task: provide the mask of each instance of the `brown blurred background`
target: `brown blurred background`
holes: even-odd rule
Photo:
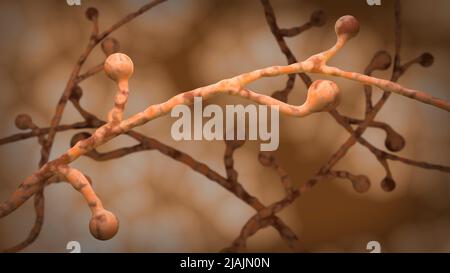
[[[64,252],[68,241],[80,241],[83,252],[215,252],[229,245],[254,211],[227,191],[178,162],[153,151],[139,153],[108,162],[97,162],[84,157],[72,164],[91,177],[105,206],[120,218],[120,232],[110,241],[102,242],[92,238],[88,229],[90,213],[81,195],[65,182],[46,188],[46,216],[42,234],[26,251],[39,252]],[[152,104],[161,102],[176,94],[254,69],[286,62],[266,24],[260,1],[195,0],[191,1],[172,0],[158,6],[111,35],[121,42],[121,50],[133,59],[135,67],[126,114],[130,115]],[[370,176],[373,185],[367,194],[356,194],[347,180],[333,180],[320,184],[279,215],[294,229],[308,251],[366,252],[367,241],[378,240],[384,252],[416,251],[450,252],[450,175],[390,162],[397,185],[395,192],[384,193],[378,184],[384,176],[384,171],[373,155],[357,144],[335,168]],[[18,132],[14,125],[14,117],[20,113],[29,113],[39,126],[47,127],[73,66],[88,40],[91,26],[84,16],[86,7],[95,6],[100,10],[100,25],[102,30],[148,1],[118,1],[82,0],[82,7],[69,7],[64,0],[44,1],[0,1],[0,138]],[[281,28],[296,26],[307,21],[314,10],[325,10],[328,20],[324,27],[312,29],[297,37],[288,38],[288,43],[299,61],[334,44],[334,21],[342,15],[351,14],[360,19],[361,31],[330,63],[344,69],[362,72],[376,50],[384,49],[393,52],[393,1],[382,0],[382,6],[368,6],[365,1],[272,1]],[[400,83],[408,87],[425,90],[435,96],[449,100],[450,20],[448,14],[450,2],[445,0],[423,1],[403,1],[403,46],[401,54],[405,62],[429,50],[435,57],[435,64],[429,68],[414,66],[401,78]],[[322,113],[299,119],[281,116],[280,145],[277,155],[297,186],[309,178],[347,138],[348,134],[329,115]],[[450,166],[449,113],[394,94],[376,119],[386,121],[407,139],[407,144],[401,156]],[[6,200],[23,178],[37,170],[40,149],[35,138],[0,146],[0,200]],[[273,170],[261,166],[257,160],[259,142],[252,141],[236,152],[236,163],[240,182],[267,205],[283,197],[283,191]],[[169,133],[174,118],[163,117],[137,129],[190,154],[225,176],[223,161],[224,143],[220,141],[174,142]],[[84,94],[81,103],[103,119],[111,107],[115,90],[114,83],[102,73],[82,83]],[[29,201],[15,212],[0,221],[0,248],[12,246],[26,237],[34,221],[33,202]],[[335,79],[344,92],[340,112],[361,118],[364,110],[363,86],[345,80]],[[249,251],[290,251],[274,229],[268,228],[259,232],[248,241]],[[284,88],[286,77],[278,77],[251,84],[253,89],[265,94]],[[52,158],[66,151],[74,131],[57,134]],[[302,104],[307,90],[298,79],[296,86],[289,98],[291,104]],[[363,136],[384,150],[384,132],[370,128]],[[135,143],[123,135],[98,150],[106,151]],[[67,106],[62,123],[69,123],[82,120],[71,105]],[[209,101],[216,104],[249,103],[243,99],[219,96]],[[105,58],[98,47],[90,57],[85,68],[98,64]],[[389,71],[375,76],[389,78]],[[376,99],[382,93],[374,89]]]

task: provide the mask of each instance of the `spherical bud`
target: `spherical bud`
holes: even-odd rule
[[[133,71],[133,63],[131,59],[127,55],[120,53],[114,53],[109,56],[105,61],[104,68],[106,74],[113,80],[117,82],[122,80],[126,80],[132,75]]]
[[[389,192],[393,191],[395,189],[396,185],[395,181],[390,177],[386,177],[382,180],[381,185],[381,187],[384,191]]]
[[[26,130],[31,128],[33,127],[33,123],[31,118],[29,115],[25,114],[20,114],[16,117],[15,121],[15,125],[18,129],[22,130]]]
[[[387,52],[383,50],[379,50],[381,51],[376,52],[371,61],[369,66],[369,70],[373,71],[374,70],[385,70],[389,68],[391,64],[392,60],[391,55]]]
[[[77,101],[79,101],[81,98],[83,94],[83,91],[81,87],[77,85],[72,89],[72,91],[70,96],[70,100]]]
[[[434,59],[433,55],[427,52],[425,53],[423,53],[420,58],[420,65],[422,65],[424,67],[428,67],[432,65],[434,61]]]
[[[107,38],[102,41],[101,46],[102,50],[106,56],[108,56],[114,53],[115,53],[119,52],[120,48],[120,43],[114,38]]]
[[[310,18],[310,22],[313,26],[320,27],[324,25],[325,25],[326,21],[326,17],[324,12],[321,10],[317,10],[312,13]]]
[[[86,18],[91,21],[97,20],[99,15],[99,13],[97,9],[93,7],[89,7],[86,11],[85,14]]]
[[[88,138],[91,137],[91,134],[87,132],[81,132],[76,134],[71,138],[70,145],[72,147],[73,147],[80,141]]]
[[[308,108],[309,112],[317,112],[330,110],[336,108],[339,102],[340,91],[338,87],[333,81],[325,80],[315,80],[311,85],[308,90],[307,97],[305,104]]]
[[[386,148],[390,150],[390,151],[397,152],[401,150],[405,147],[405,139],[399,134],[393,130],[392,129],[388,129],[390,130],[387,130],[387,136],[386,134],[385,144]]]
[[[369,179],[367,176],[363,175],[357,175],[359,176],[355,176],[352,180],[352,185],[355,191],[359,193],[363,193],[367,192],[370,188],[371,184]]]
[[[344,36],[348,39],[350,39],[357,35],[359,31],[360,26],[358,20],[354,17],[350,15],[346,15],[341,17],[336,21],[335,26],[335,31],[338,36]]]
[[[101,240],[108,240],[115,236],[117,232],[119,227],[119,223],[117,217],[112,213],[106,210],[102,209],[103,210],[96,211],[92,217],[89,224],[89,228],[91,233],[96,239]]]

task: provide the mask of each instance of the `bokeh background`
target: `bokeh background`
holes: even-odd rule
[[[181,164],[155,151],[138,153],[107,162],[97,162],[84,157],[72,164],[91,177],[106,208],[114,212],[120,219],[120,232],[109,242],[96,241],[88,231],[90,212],[81,195],[65,182],[46,188],[46,214],[42,234],[25,252],[66,252],[67,241],[80,241],[83,252],[216,252],[230,244],[248,218],[254,214],[253,210],[224,189]],[[126,113],[130,115],[152,104],[161,102],[176,94],[254,69],[286,62],[266,24],[260,1],[198,0],[174,0],[166,2],[123,27],[112,35],[120,41],[122,51],[133,58],[135,69]],[[395,192],[384,193],[379,184],[385,171],[365,148],[356,145],[336,168],[370,176],[372,188],[365,194],[356,194],[347,180],[331,180],[320,184],[282,212],[280,216],[297,233],[306,250],[314,252],[366,252],[367,241],[378,240],[383,252],[450,252],[450,187],[448,174],[408,166],[395,162],[390,163],[397,185]],[[15,115],[28,112],[39,126],[47,127],[73,66],[90,36],[90,22],[85,19],[84,10],[92,5],[100,9],[100,25],[103,29],[147,2],[138,0],[122,1],[81,0],[81,7],[69,7],[64,0],[44,1],[0,1],[0,137],[19,132],[14,126]],[[328,20],[324,27],[312,29],[299,36],[288,39],[288,44],[300,60],[329,47],[334,43],[334,21],[344,14],[352,14],[360,20],[361,32],[330,63],[345,69],[362,72],[376,50],[384,49],[393,52],[393,1],[382,0],[382,6],[368,6],[364,0],[344,1],[272,1],[281,28],[296,26],[307,21],[314,10],[324,9]],[[448,69],[450,37],[449,1],[403,1],[403,60],[409,60],[428,50],[435,56],[435,64],[429,68],[414,66],[399,80],[402,85],[423,90],[450,101]],[[297,186],[309,178],[349,136],[326,112],[299,119],[280,116],[280,147],[276,154]],[[387,122],[407,139],[407,144],[401,156],[450,166],[450,126],[448,112],[394,94],[376,119]],[[251,141],[236,152],[235,158],[240,182],[266,205],[283,198],[283,191],[273,170],[261,166],[257,160],[259,142]],[[37,169],[40,148],[35,138],[0,146],[0,200],[5,200],[23,179]],[[169,134],[174,118],[164,117],[143,126],[138,130],[190,154],[225,176],[223,157],[224,143],[220,141],[175,142]],[[83,92],[82,105],[104,119],[112,104],[115,84],[102,73],[82,83]],[[26,237],[34,221],[33,204],[31,200],[12,214],[0,220],[0,248],[12,246]],[[363,86],[344,80],[336,79],[344,94],[339,110],[345,114],[361,118],[364,110]],[[283,252],[290,250],[272,227],[259,231],[248,243],[248,251]],[[262,93],[269,94],[284,87],[286,76],[258,81],[250,87]],[[66,151],[74,131],[57,134],[52,158]],[[364,136],[378,147],[384,148],[384,132],[369,128]],[[305,98],[306,88],[298,79],[289,101],[300,105]],[[135,144],[129,138],[122,136],[98,149],[104,151]],[[209,102],[218,104],[249,103],[243,99],[218,96]],[[84,67],[91,67],[103,61],[104,54],[97,47]],[[82,120],[69,103],[62,122],[69,123]],[[389,71],[375,76],[389,78]],[[377,99],[381,92],[374,90]]]

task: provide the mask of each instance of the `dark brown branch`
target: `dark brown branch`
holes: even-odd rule
[[[0,145],[2,145],[34,137],[46,135],[50,130],[49,126],[45,128],[40,128],[36,130],[32,130],[29,132],[13,134],[13,135],[6,137],[0,139]],[[64,131],[78,129],[95,128],[99,127],[88,123],[88,122],[84,121],[83,122],[79,122],[71,124],[63,125],[59,125],[55,128],[57,132],[61,132]]]

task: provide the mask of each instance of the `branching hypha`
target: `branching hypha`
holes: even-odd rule
[[[39,128],[28,114],[18,115],[15,121],[17,129],[28,131],[0,139],[0,145],[36,136],[42,148],[39,170],[26,178],[8,200],[0,204],[0,218],[7,216],[34,195],[36,215],[36,221],[28,237],[23,242],[5,251],[19,251],[33,242],[40,233],[44,215],[44,187],[57,182],[67,181],[84,196],[92,213],[89,229],[94,237],[101,240],[110,239],[118,232],[119,224],[117,217],[103,207],[91,184],[90,178],[81,171],[68,165],[83,155],[99,161],[105,161],[143,150],[156,150],[186,165],[220,185],[256,210],[256,214],[250,218],[230,247],[222,251],[244,251],[247,239],[261,229],[269,226],[273,226],[294,251],[302,250],[298,237],[276,214],[294,202],[297,198],[323,179],[331,177],[346,179],[351,182],[355,191],[362,193],[367,191],[371,184],[368,177],[333,168],[355,143],[360,143],[374,155],[387,172],[380,186],[387,192],[395,189],[395,181],[389,167],[389,161],[399,161],[413,166],[446,172],[450,172],[450,167],[412,160],[378,149],[361,136],[368,127],[380,128],[386,132],[386,148],[392,152],[401,151],[405,144],[405,139],[386,123],[374,119],[392,92],[450,112],[450,102],[433,97],[426,92],[407,88],[395,83],[410,66],[417,63],[427,67],[433,63],[432,55],[427,53],[402,64],[400,56],[401,43],[400,4],[396,0],[395,11],[396,28],[395,52],[391,80],[385,80],[370,76],[374,70],[387,70],[391,65],[391,55],[385,51],[376,52],[363,74],[345,71],[326,64],[349,41],[359,33],[359,22],[353,16],[347,15],[339,18],[335,24],[337,42],[329,49],[298,62],[286,43],[284,38],[293,37],[312,27],[325,25],[324,12],[318,11],[313,13],[309,22],[302,26],[285,29],[279,27],[273,10],[268,0],[261,0],[268,24],[281,50],[288,60],[288,65],[266,67],[177,95],[165,102],[150,106],[143,111],[128,118],[122,117],[129,93],[128,82],[134,69],[131,59],[119,51],[119,41],[109,37],[112,32],[163,1],[152,1],[135,12],[128,15],[101,33],[98,26],[99,12],[94,8],[87,9],[86,16],[93,24],[91,36],[85,50],[74,67],[57,107],[49,128]],[[349,138],[311,178],[298,188],[293,186],[287,173],[272,152],[259,152],[258,159],[262,165],[273,168],[278,174],[286,194],[285,198],[267,206],[246,191],[239,181],[233,158],[234,151],[243,145],[245,141],[225,141],[226,148],[224,160],[227,176],[223,177],[205,164],[180,151],[135,131],[133,129],[168,113],[176,106],[182,104],[191,105],[196,97],[207,99],[219,93],[242,97],[254,102],[279,109],[283,114],[298,117],[305,117],[316,112],[327,112],[350,134]],[[107,121],[102,120],[82,107],[80,101],[84,92],[78,84],[103,70],[119,87]],[[313,73],[344,78],[363,84],[366,98],[366,111],[363,119],[343,116],[338,112],[339,98],[345,95],[345,90],[340,90],[337,84],[330,80],[317,80],[313,82],[306,73]],[[75,134],[71,140],[71,148],[54,160],[48,161],[56,132],[94,127],[94,133],[90,134],[86,132]],[[248,89],[247,85],[264,77],[289,75],[284,90],[274,92],[272,96],[266,96]],[[136,146],[120,148],[106,153],[97,152],[96,148],[123,133],[139,142]],[[289,94],[294,86],[297,74],[308,88],[307,99],[301,106],[295,106],[287,103]],[[89,69],[83,75],[79,72],[92,50],[99,44],[107,57],[105,62]],[[65,107],[69,100],[85,120],[72,124],[60,124]],[[371,93],[374,86],[384,91],[380,100],[373,105]],[[350,125],[357,125],[356,130]]]

